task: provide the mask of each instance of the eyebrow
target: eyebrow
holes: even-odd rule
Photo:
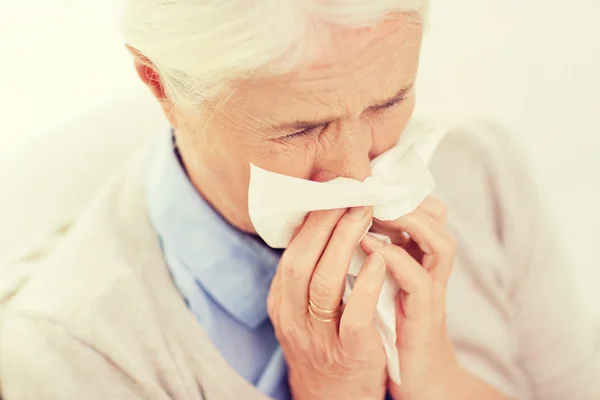
[[[325,118],[317,120],[298,120],[293,122],[276,125],[275,128],[279,130],[309,130],[324,126],[338,118],[338,116],[330,116]],[[387,108],[404,100],[408,92],[410,92],[414,87],[414,81],[408,85],[402,88],[389,98],[371,105],[364,110],[367,111],[375,111]]]
[[[414,87],[414,82],[411,82],[410,84],[402,88],[398,91],[391,97],[383,101],[373,104],[366,109],[371,111],[389,107],[389,106],[393,105],[402,101],[406,98],[407,93],[411,91]]]

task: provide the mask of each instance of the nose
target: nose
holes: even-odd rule
[[[362,181],[371,175],[371,150],[373,143],[371,129],[367,126],[361,126],[357,124],[352,130],[347,128],[331,134],[332,139],[319,149],[317,157],[313,166],[313,173],[310,180],[320,182],[325,182],[340,177],[346,177]]]

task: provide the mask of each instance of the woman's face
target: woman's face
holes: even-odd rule
[[[199,121],[197,117],[176,117],[177,140],[190,178],[201,193],[226,219],[242,230],[255,232],[249,219],[247,198],[250,163],[274,172],[309,180],[326,181],[341,176],[362,180],[371,174],[370,160],[390,148],[397,142],[411,115],[414,105],[413,87],[417,71],[422,30],[420,26],[400,20],[386,22],[375,28],[358,30],[339,30],[333,33],[333,46],[309,67],[283,76],[238,82],[233,93],[224,105],[209,105],[210,121]]]

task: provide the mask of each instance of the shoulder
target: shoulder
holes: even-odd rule
[[[528,272],[540,243],[553,236],[555,227],[531,169],[521,147],[515,137],[502,127],[486,121],[476,121],[453,126],[440,144],[430,166],[437,182],[436,192],[448,205],[449,224],[459,243],[459,251],[464,259],[478,266],[477,273],[481,273],[484,265],[495,265],[494,281],[503,281],[511,288],[516,288],[522,276]]]
[[[514,136],[501,126],[485,120],[457,124],[449,128],[448,133],[441,142],[432,160],[431,168],[439,183],[444,188],[447,182],[454,183],[466,182],[471,179],[475,179],[474,185],[480,178],[487,178],[490,187],[505,184],[506,177],[512,179],[515,172],[530,174],[524,155]]]
[[[19,288],[6,303],[0,332],[2,339],[0,351],[10,350],[16,346],[29,346],[22,341],[28,338],[32,341],[54,338],[54,342],[47,342],[47,351],[58,350],[51,345],[61,347],[66,343],[84,349],[93,350],[117,365],[126,366],[136,359],[143,360],[149,338],[160,333],[152,297],[142,277],[142,268],[160,268],[161,259],[159,246],[145,212],[143,190],[137,168],[131,168],[103,191],[81,216],[51,257],[29,269],[27,276],[19,281]],[[146,264],[147,258],[153,258],[153,263]]]
[[[42,315],[49,316],[57,320],[66,321],[76,319],[81,308],[88,307],[111,296],[125,282],[135,283],[136,279],[130,247],[135,246],[138,240],[128,236],[125,227],[131,223],[139,223],[140,217],[133,217],[130,213],[137,209],[143,208],[143,198],[139,192],[141,184],[136,169],[128,169],[99,193],[89,206],[84,210],[57,247],[51,256],[39,262],[30,270],[26,280],[11,303],[10,307]],[[151,229],[150,225],[146,226],[139,224],[140,238],[149,237],[148,232],[143,236],[142,231]],[[136,218],[138,221],[127,221]]]
[[[464,223],[477,223],[477,226],[497,236],[500,241],[504,240],[505,225],[517,216],[523,226],[529,223],[527,215],[530,208],[537,208],[539,204],[537,187],[520,145],[508,131],[496,124],[486,121],[472,121],[453,126],[438,147],[431,164],[431,168],[437,183],[436,193],[447,202],[450,210]]]

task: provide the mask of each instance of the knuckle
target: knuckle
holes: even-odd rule
[[[310,294],[311,298],[318,299],[330,298],[335,294],[335,290],[332,284],[322,277],[315,275],[312,280],[310,284]]]
[[[341,325],[346,334],[350,336],[358,336],[363,335],[369,326],[362,322],[354,319],[349,319],[343,321]]]
[[[299,260],[288,252],[286,252],[282,257],[280,263],[280,270],[281,268],[283,278],[287,280],[297,280],[301,275],[301,269],[299,265]]]

